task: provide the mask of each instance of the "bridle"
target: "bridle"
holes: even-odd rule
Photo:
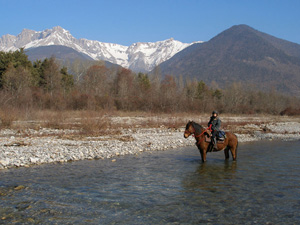
[[[190,130],[190,127],[192,123],[190,123],[189,126],[189,128],[185,130],[184,134],[187,135],[185,134],[189,135],[186,137],[188,137],[193,134],[194,135],[195,135],[195,131],[196,133],[194,126],[192,126],[193,130],[192,132],[188,131]]]
[[[187,131],[189,130],[192,123],[189,125],[189,129],[186,129],[184,133],[184,134],[188,134],[188,137],[193,134],[194,137],[197,138],[202,136],[207,130],[211,130],[211,126],[210,126],[204,130],[201,134],[197,135],[196,136],[196,131],[193,125],[192,124],[193,131],[191,132]],[[197,142],[199,143],[204,139],[201,139]]]

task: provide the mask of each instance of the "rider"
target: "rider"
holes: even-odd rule
[[[217,142],[216,137],[218,133],[220,130],[221,125],[221,121],[218,117],[218,113],[217,111],[213,111],[212,114],[211,118],[210,116],[210,121],[208,123],[208,127],[212,126],[211,127],[212,137],[212,141],[215,149],[216,147],[217,149]]]

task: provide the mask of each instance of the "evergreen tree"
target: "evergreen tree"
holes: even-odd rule
[[[69,74],[68,73],[67,69],[68,68],[64,67],[60,70],[61,75],[62,73],[62,78],[61,82],[64,92],[70,92],[74,85],[74,80],[73,75]]]
[[[32,65],[31,61],[29,61],[27,56],[25,53],[23,48],[20,49],[14,52],[0,52],[0,88],[4,87],[3,86],[3,75],[8,68],[12,66],[13,67],[17,69],[17,68],[22,67],[27,70],[32,70]]]

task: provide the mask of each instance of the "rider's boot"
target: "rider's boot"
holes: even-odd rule
[[[213,139],[213,145],[214,149],[217,149],[217,141],[215,136]]]

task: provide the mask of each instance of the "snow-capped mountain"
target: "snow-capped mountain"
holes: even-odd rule
[[[200,42],[187,43],[183,43],[172,38],[167,40],[155,42],[141,42],[135,43],[129,46],[125,46],[117,44],[100,42],[98,41],[83,39],[77,39],[70,34],[70,32],[58,26],[51,29],[47,29],[43,31],[36,31],[25,29],[17,36],[9,35],[11,34],[3,35],[0,39],[0,51],[14,51],[22,47],[26,49],[38,47],[42,46],[59,45],[70,47],[77,51],[85,54],[96,60],[104,60],[112,63],[117,64],[135,71],[150,71],[157,65],[171,58],[171,57],[185,48],[195,43],[199,43]]]

